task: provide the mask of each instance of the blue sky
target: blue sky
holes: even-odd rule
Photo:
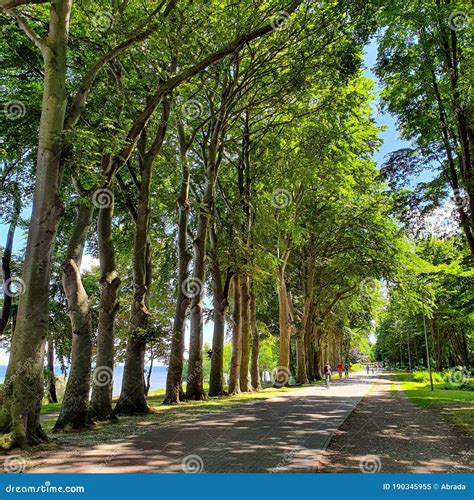
[[[407,145],[408,144],[400,140],[397,133],[395,118],[385,113],[376,113],[376,124],[386,126],[386,130],[381,133],[381,136],[384,141],[379,151],[374,157],[379,166],[383,163],[385,156],[391,152]],[[365,68],[364,74],[377,82],[377,79],[371,70],[376,61],[377,46],[375,40],[366,47],[364,62]],[[17,231],[14,242],[14,251],[19,252],[26,244],[24,232]],[[0,244],[4,245],[6,238],[8,226],[0,223]],[[205,341],[211,342],[212,338],[212,324],[208,323],[205,327]],[[6,363],[7,357],[4,351],[0,349],[0,364]],[[29,214],[22,214],[27,217]],[[380,89],[377,85],[376,89]]]

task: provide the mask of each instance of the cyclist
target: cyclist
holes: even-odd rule
[[[324,371],[325,383],[327,389],[329,389],[330,385],[331,377],[332,373],[330,364],[327,362],[324,367]]]

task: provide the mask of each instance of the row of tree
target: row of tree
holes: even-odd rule
[[[338,1],[316,4],[296,0],[292,3],[252,2],[117,2],[101,5],[63,1],[1,0],[4,84],[8,101],[3,118],[2,218],[12,227],[4,256],[4,292],[2,328],[11,347],[9,364],[1,395],[0,426],[3,447],[23,446],[46,438],[38,420],[43,396],[43,369],[46,340],[50,370],[55,354],[68,357],[68,380],[56,429],[82,428],[97,420],[148,412],[144,367],[148,351],[168,362],[165,404],[204,398],[203,367],[204,322],[213,321],[209,396],[260,389],[260,340],[267,335],[278,335],[279,356],[275,372],[276,384],[287,385],[291,373],[300,384],[319,378],[324,362],[345,361],[355,340],[371,330],[380,305],[380,280],[395,283],[415,254],[394,214],[400,213],[400,196],[389,191],[371,158],[381,142],[371,114],[372,82],[361,75],[363,47],[386,12],[374,2]],[[15,228],[23,225],[22,211],[31,212],[20,280],[9,272]],[[115,405],[112,400],[112,375],[115,362],[125,361],[121,393]],[[230,325],[232,349],[228,387],[224,382],[225,325]],[[83,259],[97,256],[100,269],[80,273]],[[185,331],[189,318],[189,347],[185,354]],[[9,285],[15,281],[21,289],[15,295]]]

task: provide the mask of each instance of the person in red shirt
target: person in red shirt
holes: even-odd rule
[[[340,361],[339,364],[337,366],[337,370],[339,375],[339,379],[343,378],[342,377],[342,373],[344,368],[342,363]]]

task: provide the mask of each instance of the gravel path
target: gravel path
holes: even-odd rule
[[[435,410],[417,408],[388,376],[381,374],[377,384],[361,402],[332,439],[321,461],[319,472],[361,472],[404,473],[423,473],[474,472],[474,440],[449,424]]]
[[[134,437],[95,446],[90,449],[58,450],[42,452],[27,464],[26,472],[48,473],[53,472],[69,473],[74,472],[134,473],[141,472],[313,472],[317,469],[322,451],[333,434],[352,410],[371,387],[373,380],[359,374],[347,380],[335,380],[329,390],[320,385],[297,390],[276,397],[160,428],[155,428]]]

